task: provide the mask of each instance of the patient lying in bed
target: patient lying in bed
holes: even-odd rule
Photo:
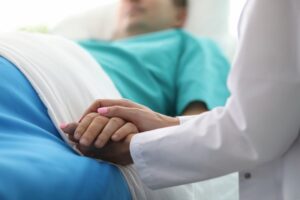
[[[119,7],[117,27],[113,36],[112,41],[91,40],[79,41],[79,44],[91,54],[103,68],[113,81],[120,92],[123,98],[132,100],[148,107],[160,113],[173,116],[193,114],[198,114],[208,109],[218,106],[224,105],[229,94],[226,87],[226,81],[229,68],[229,64],[213,41],[206,39],[198,39],[180,28],[185,24],[188,9],[186,0],[171,0],[163,1],[159,0],[149,1],[134,1],[122,0]]]
[[[64,143],[57,127],[57,123],[78,120],[83,108],[97,98],[100,91],[94,91],[97,86],[91,87],[84,84],[90,81],[94,84],[95,80],[85,79],[85,71],[83,71],[81,82],[71,84],[72,79],[68,75],[72,76],[69,69],[64,75],[57,64],[62,64],[61,68],[68,67],[48,56],[50,48],[42,46],[39,50],[30,47],[27,51],[42,55],[44,59],[36,63],[25,57],[24,63],[38,66],[47,61],[49,67],[57,67],[59,73],[47,73],[40,77],[40,83],[31,78],[31,70],[28,74],[17,69],[23,66],[11,57],[0,58],[0,87],[2,94],[0,98],[0,146],[1,162],[0,178],[5,181],[0,181],[0,199],[117,199],[130,199],[134,194],[129,189],[123,175],[117,167],[77,155]],[[228,68],[228,64],[214,44],[207,40],[198,41],[186,32],[177,29],[173,29],[124,39],[123,34],[117,33],[115,42],[103,44],[99,41],[81,41],[80,44],[93,55],[116,85],[123,97],[139,102],[159,112],[170,115],[188,114],[203,111],[204,105],[209,109],[224,103],[228,94],[225,84]],[[146,12],[146,8],[134,8],[129,17],[139,16]],[[16,48],[9,52],[22,57],[26,52]],[[60,93],[46,94],[45,90],[55,91],[63,88]],[[63,77],[65,82],[56,82],[55,76]],[[57,84],[56,90],[49,86],[49,81]],[[89,91],[83,92],[81,97],[79,93],[85,89],[92,91],[90,96]],[[136,132],[131,124],[130,132]],[[48,87],[35,87],[44,84]],[[82,100],[85,104],[76,104]],[[195,106],[191,106],[193,102],[198,102]],[[124,121],[122,126],[128,127]],[[41,72],[38,67],[35,72]],[[47,75],[51,78],[45,81]],[[57,104],[59,109],[53,106]],[[78,90],[75,96],[75,89]],[[54,103],[50,100],[58,101]],[[149,47],[149,51],[145,50]]]
[[[0,116],[1,120],[0,127],[1,168],[0,173],[2,178],[0,184],[4,184],[0,191],[1,199],[51,199],[55,198],[62,199],[129,199],[134,196],[133,191],[128,189],[127,183],[132,186],[130,180],[124,178],[117,167],[104,163],[99,163],[86,157],[81,157],[70,150],[59,134],[57,128],[59,123],[78,120],[88,105],[97,98],[120,98],[116,92],[115,88],[111,86],[109,80],[101,73],[101,69],[82,49],[68,41],[59,38],[48,36],[25,34],[8,34],[0,37],[0,54],[7,58],[1,58],[0,67],[0,85],[2,94],[0,98]],[[81,197],[77,195],[76,191],[80,191]],[[81,184],[87,181],[86,185]]]
[[[155,1],[131,1],[123,0],[120,5],[118,26],[111,41],[87,40],[78,43],[93,56],[111,78],[123,97],[134,101],[146,106],[160,113],[172,116],[197,114],[214,107],[224,105],[228,95],[226,84],[228,69],[228,63],[214,43],[207,39],[199,39],[181,29],[186,19],[187,1],[183,0]],[[115,119],[110,122],[92,113],[84,119],[82,124],[77,129],[74,139],[78,139],[82,136],[80,143],[86,147],[94,143],[99,148],[104,146],[113,132],[118,130],[123,125],[122,129],[127,129],[123,134],[137,132],[133,124],[124,122],[120,119]],[[104,133],[98,135],[92,131],[95,129]],[[91,133],[82,134],[88,129],[92,129]],[[164,15],[167,13],[173,13],[173,15]],[[102,125],[97,126],[95,121]]]

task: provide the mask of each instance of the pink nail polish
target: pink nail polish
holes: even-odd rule
[[[64,129],[69,125],[65,123],[61,123],[60,126],[61,129]]]
[[[100,114],[104,114],[108,113],[108,108],[106,107],[102,107],[104,108],[100,108],[96,111]]]

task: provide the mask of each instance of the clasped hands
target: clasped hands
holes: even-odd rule
[[[133,162],[130,152],[130,143],[135,134],[160,128],[177,125],[180,123],[178,119],[159,114],[143,106],[124,99],[118,100],[112,100],[106,99],[104,100],[97,100],[86,110],[79,122],[74,122],[67,124],[62,124],[61,128],[67,135],[70,141],[75,144],[78,150],[84,155],[89,157],[103,160],[120,165],[125,165],[132,164]]]

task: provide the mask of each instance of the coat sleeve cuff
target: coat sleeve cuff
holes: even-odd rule
[[[176,118],[180,119],[179,120],[180,124],[181,125],[187,122],[191,119],[194,119],[196,117],[194,116],[181,116]]]
[[[147,169],[147,165],[143,155],[143,147],[142,149],[143,144],[142,139],[144,137],[140,137],[137,133],[132,139],[130,145],[130,150],[131,156],[133,160],[134,164],[134,168],[136,169],[139,176],[144,184],[148,187],[152,189],[153,187],[151,178],[150,173]]]

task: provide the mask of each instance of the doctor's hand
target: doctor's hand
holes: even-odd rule
[[[155,112],[146,107],[132,102],[124,99],[118,100],[101,99],[94,102],[86,111],[83,116],[84,117],[90,113],[97,112],[101,115],[109,118],[116,117],[120,118],[124,120],[133,123],[137,127],[139,132],[142,132],[166,127],[179,125],[179,119],[163,115]]]

